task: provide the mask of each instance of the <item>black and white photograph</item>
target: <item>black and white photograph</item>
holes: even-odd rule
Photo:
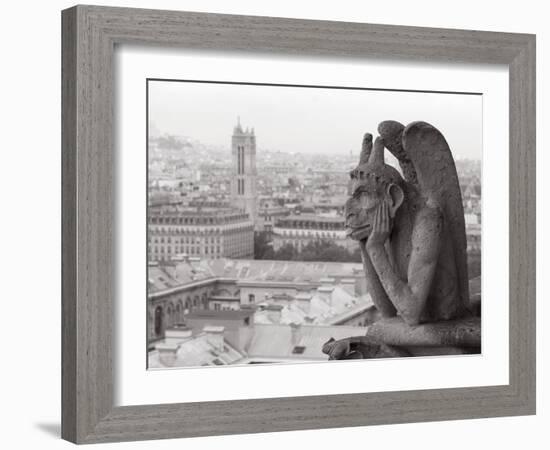
[[[3,3],[2,178],[4,306],[2,392],[2,449],[66,450],[69,445],[92,445],[92,449],[279,450],[332,450],[354,445],[390,450],[545,449],[550,421],[550,389],[545,389],[550,358],[545,310],[550,292],[550,240],[543,231],[550,228],[548,133],[550,94],[550,31],[544,2],[529,0],[514,5],[494,0],[446,3],[429,0],[381,2],[172,0],[104,0],[98,4],[33,1]]]
[[[149,369],[333,361],[356,359],[477,354],[481,352],[482,95],[465,92],[429,92],[371,89],[360,87],[279,85],[191,80],[147,79],[147,363]]]

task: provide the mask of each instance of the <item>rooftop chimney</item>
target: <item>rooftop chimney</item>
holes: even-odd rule
[[[312,294],[307,292],[300,292],[295,296],[295,300],[299,305],[301,309],[307,313],[309,313],[310,309]]]
[[[183,325],[182,327],[177,327],[166,329],[165,334],[165,339],[184,341],[192,336],[192,329]]]
[[[282,315],[282,311],[283,307],[282,305],[272,304],[268,304],[265,309],[267,311],[267,315],[268,317],[271,321],[272,322],[276,324],[280,323]]]
[[[224,352],[224,335],[225,327],[221,326],[216,326],[208,325],[203,328],[203,332],[204,332],[209,343],[215,347],[217,351]]]
[[[331,277],[324,277],[319,280],[322,286],[327,286],[334,285],[335,281],[335,279]]]
[[[346,291],[352,295],[353,295],[357,296],[359,291],[355,278],[342,278],[340,282],[342,286]]]
[[[177,356],[177,352],[179,348],[179,344],[173,343],[158,343],[155,347],[159,354],[159,359],[162,364],[168,367],[174,366]]]
[[[301,329],[302,325],[299,323],[290,323],[291,335],[291,343],[294,347],[298,345],[300,343],[301,337]]]
[[[334,286],[321,286],[317,288],[317,293],[321,298],[331,306],[332,306],[332,293],[334,289]]]

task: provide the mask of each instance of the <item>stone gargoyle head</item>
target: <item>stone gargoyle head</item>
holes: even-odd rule
[[[393,218],[404,200],[404,191],[403,187],[405,182],[398,171],[384,162],[384,143],[382,137],[377,137],[373,147],[372,134],[368,133],[364,136],[362,149],[358,166],[350,172],[351,183],[350,192],[351,196],[345,204],[345,225],[347,237],[360,241],[367,239],[372,229],[376,210],[381,202],[387,202],[391,218]]]

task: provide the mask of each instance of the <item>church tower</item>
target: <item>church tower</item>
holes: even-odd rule
[[[257,218],[256,211],[256,140],[254,132],[254,128],[243,130],[239,118],[238,123],[234,128],[232,138],[232,171],[231,194],[232,203],[237,207],[246,211],[255,223]]]

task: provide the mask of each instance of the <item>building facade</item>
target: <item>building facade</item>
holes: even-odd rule
[[[183,254],[191,257],[203,257],[216,259],[221,257],[234,258],[243,258],[252,257],[254,252],[254,223],[246,212],[233,208],[172,207],[150,211],[148,222],[148,261],[168,261],[179,255]]]
[[[259,208],[257,212],[256,231],[261,232],[272,233],[274,225],[276,224],[278,220],[287,216],[290,214],[289,208],[282,206],[277,202],[270,198],[262,198],[259,203]]]
[[[215,283],[210,280],[201,282],[193,283],[174,289],[167,289],[163,291],[150,293],[148,296],[148,341],[151,342],[164,337],[166,330],[184,323],[184,318],[190,313],[194,311],[208,309],[208,300],[214,291]]]
[[[301,214],[299,215],[291,215],[287,217],[279,219],[273,229],[273,247],[275,252],[285,245],[290,244],[300,251],[311,242],[318,240],[330,240],[352,252],[357,246],[356,242],[346,238],[344,223],[344,218],[341,216],[324,216],[312,214]]]

